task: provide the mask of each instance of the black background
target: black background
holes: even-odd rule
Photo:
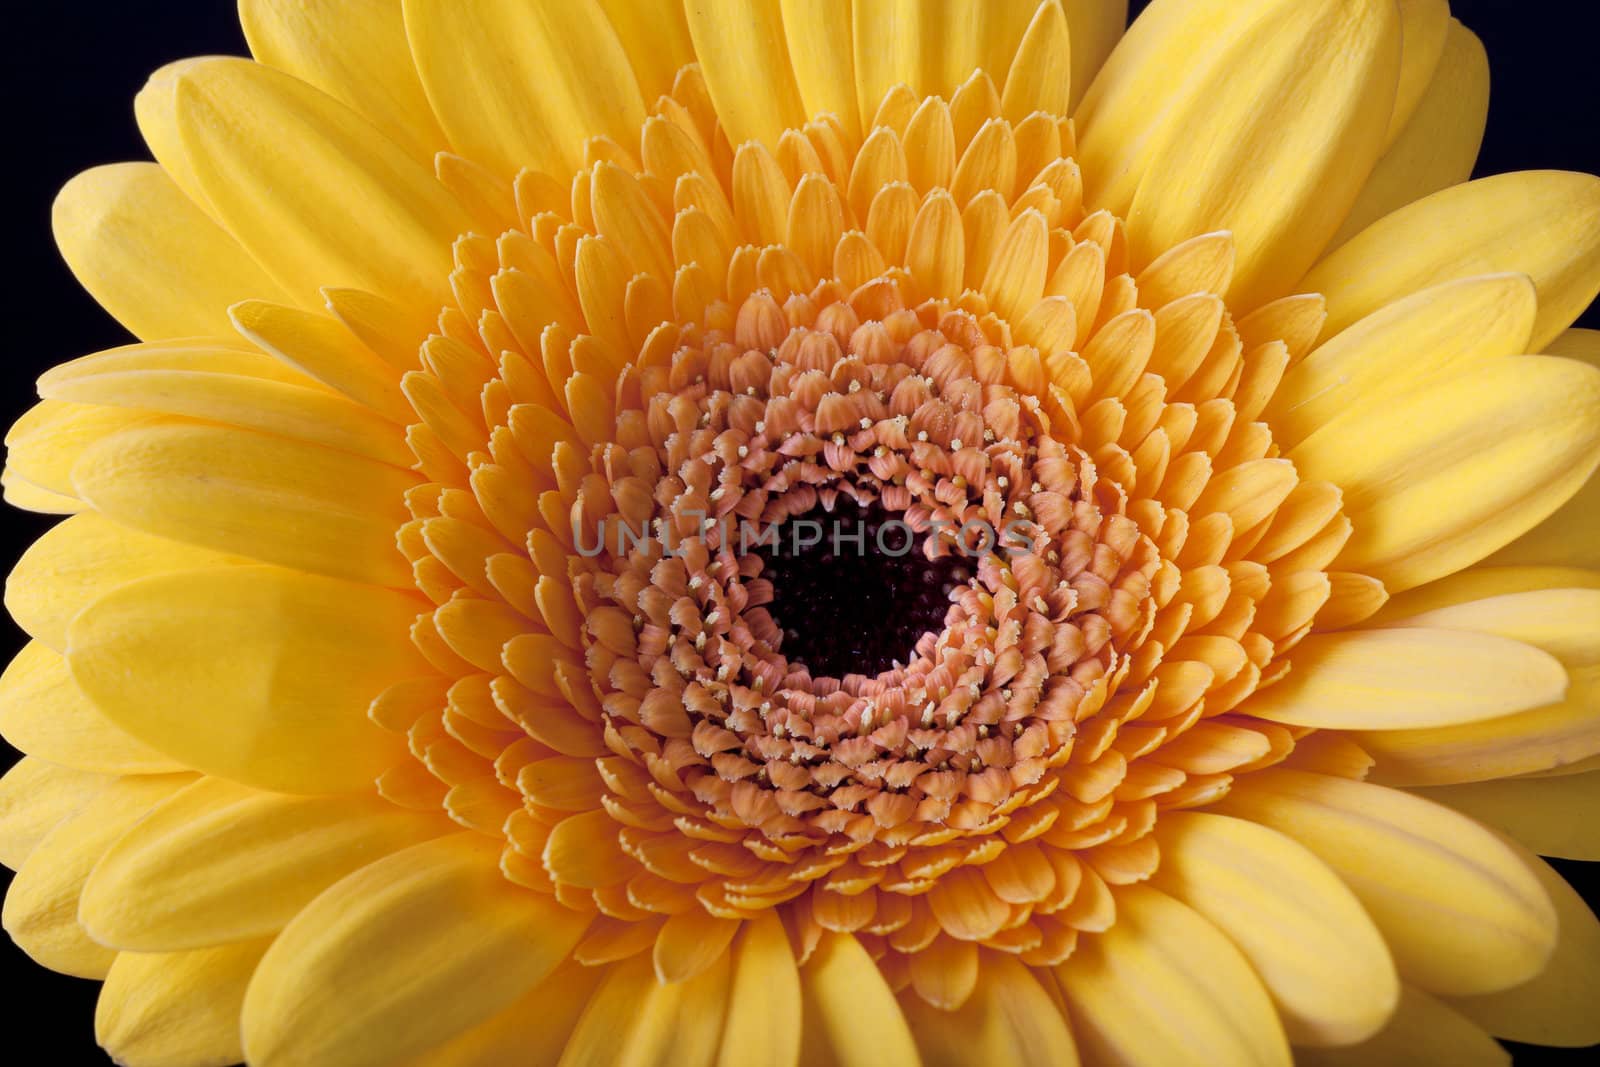
[[[92,0],[35,2],[12,4],[2,17],[4,87],[7,197],[3,224],[8,272],[3,363],[0,367],[0,424],[8,425],[33,403],[32,379],[56,362],[128,341],[124,333],[75,283],[54,249],[49,229],[49,207],[56,190],[76,172],[96,164],[148,157],[133,124],[131,100],[150,71],[171,60],[202,54],[246,54],[233,5],[223,0]],[[1456,0],[1452,11],[1485,41],[1493,74],[1490,121],[1478,174],[1553,167],[1600,174],[1600,74],[1596,68],[1591,5],[1583,0],[1528,3],[1509,0]],[[0,1048],[49,1048],[50,1053],[27,1060],[67,1065],[108,1063],[93,1043],[91,1023],[97,984],[60,976],[35,965],[0,936],[0,989],[6,994]],[[0,521],[0,561],[13,560],[49,523],[5,508]],[[1516,1064],[1587,1064],[1594,1053],[1516,1049]],[[1592,903],[1600,900],[1594,864],[1557,864]],[[20,635],[5,617],[0,624],[6,659],[22,643]],[[1600,306],[1583,318],[1582,325],[1600,328]],[[0,743],[0,768],[15,755]]]

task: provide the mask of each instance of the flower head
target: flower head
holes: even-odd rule
[[[12,937],[46,966],[105,979],[97,1032],[127,1064],[867,1063],[1285,1063],[1297,1048],[1494,1048],[1490,1034],[1583,1043],[1600,923],[1518,839],[1563,855],[1595,853],[1593,838],[1558,830],[1563,798],[1593,794],[1600,573],[1580,530],[1600,455],[1600,376],[1592,334],[1563,331],[1600,288],[1600,178],[1544,172],[1464,182],[1483,126],[1483,52],[1440,0],[1157,1],[1119,43],[1120,3],[635,3],[625,0],[241,3],[255,60],[197,59],[158,71],[137,104],[156,163],[100,168],[73,181],[56,204],[58,242],[82,282],[142,340],[57,367],[9,439],[8,497],[66,515],[18,564],[7,604],[34,639],[2,681],[0,728],[30,755],[0,783]]]

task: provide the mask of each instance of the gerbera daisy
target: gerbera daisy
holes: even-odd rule
[[[6,499],[63,518],[17,564],[5,601],[32,639],[0,680],[0,732],[28,754],[0,783],[0,858],[19,869],[3,912],[12,939],[46,967],[103,980],[96,1034],[117,1062],[154,1067],[576,1064],[1499,1063],[1497,1037],[1578,1046],[1599,1039],[1600,922],[1534,852],[1600,859],[1594,819],[1572,817],[1600,793],[1600,558],[1593,535],[1600,428],[1600,342],[1568,326],[1600,290],[1600,178],[1545,171],[1467,182],[1485,118],[1485,56],[1441,0],[1157,0],[1125,35],[1120,0],[343,0],[241,0],[253,59],[192,59],[157,71],[135,104],[154,162],[95,168],[68,184],[55,205],[57,243],[84,286],[140,340],[54,368],[7,440]]]

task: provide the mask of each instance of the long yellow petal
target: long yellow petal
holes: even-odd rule
[[[1418,105],[1374,169],[1330,247],[1337,247],[1382,217],[1430,194],[1470,179],[1486,129],[1489,98],[1489,67],[1486,52],[1476,36],[1456,21],[1450,19],[1443,53]]]
[[[247,1061],[266,1067],[313,1063],[361,1067],[383,1067],[453,1037],[509,1006],[561,964],[581,936],[588,920],[546,896],[514,887],[498,870],[498,842],[470,832],[436,839],[390,855],[336,883],[297,915],[268,950],[247,991],[241,1015]]]
[[[21,510],[50,515],[71,515],[83,511],[83,505],[73,498],[34,485],[16,473],[12,468],[0,469],[0,497],[7,503]]]
[[[23,648],[0,677],[0,735],[17,750],[61,765],[97,773],[117,775],[166,773],[182,770],[182,766],[131,736],[96,709],[72,678],[60,653],[36,640]]]
[[[1040,4],[1038,0],[855,0],[853,29],[858,100],[863,126],[869,123],[888,89],[902,83],[918,96],[939,95],[947,98],[977,70],[984,70],[997,89],[1001,86],[1025,31]]]
[[[733,973],[724,1031],[718,1059],[719,1067],[798,1067],[803,1027],[799,973],[785,930],[776,916],[768,912],[746,923],[733,950]]]
[[[1574,764],[1600,753],[1600,718],[1594,710],[1600,700],[1600,668],[1592,667],[1573,672],[1568,693],[1564,700],[1528,711],[1469,724],[1432,729],[1371,731],[1354,735],[1358,744],[1378,761],[1371,774],[1374,780],[1395,785],[1432,785],[1479,781],[1548,770]]]
[[[128,370],[112,365],[101,369],[81,368],[69,378],[47,378],[40,383],[40,396],[70,402],[124,407],[239,426],[344,451],[393,466],[408,467],[416,462],[398,427],[366,407],[336,395],[308,378],[293,384],[250,375],[185,367],[148,366]]]
[[[808,116],[790,61],[779,0],[697,0],[684,6],[694,47],[717,112],[734,147],[754,139],[774,148],[783,129],[801,126]]]
[[[1296,1063],[1309,1067],[1413,1067],[1420,1064],[1449,1064],[1453,1067],[1511,1067],[1511,1055],[1484,1030],[1445,1003],[1413,986],[1404,985],[1396,1013],[1383,1030],[1363,1043],[1342,1048],[1297,1048]]]
[[[1562,699],[1569,680],[1559,661],[1540,649],[1503,637],[1440,629],[1402,628],[1311,635],[1295,649],[1289,676],[1246,701],[1239,711],[1272,721],[1331,729],[1402,729],[1458,725],[1507,715]]]
[[[408,636],[419,602],[402,594],[265,567],[244,567],[156,576],[121,586],[78,615],[69,629],[68,658],[75,679],[100,710],[134,736],[189,766],[265,788],[296,792],[334,792],[367,788],[397,754],[397,740],[368,721],[365,712],[371,700],[396,679],[429,673]]]
[[[1078,160],[1082,165],[1087,203],[1125,216],[1162,134],[1203,77],[1216,68],[1223,53],[1267,13],[1279,6],[1279,0],[1155,0],[1135,21],[1115,47],[1088,88],[1074,116],[1079,138]],[[1196,48],[1201,39],[1208,47]]]
[[[731,968],[728,956],[724,952],[705,970],[686,980],[672,983],[653,982],[635,1007],[636,1019],[625,1046],[615,1060],[617,1067],[712,1067],[717,1057],[729,995]]]
[[[646,113],[629,58],[597,0],[489,0],[467,9],[450,0],[403,0],[405,26],[421,80],[435,114],[456,150],[509,180],[524,168],[569,174],[581,167],[586,139],[605,135],[620,145],[632,148]]]
[[[193,424],[131,429],[103,440],[87,450],[72,469],[77,494],[106,516],[151,534],[308,571],[395,587],[411,587],[411,572],[394,542],[394,532],[407,518],[403,494],[419,480],[412,472],[333,450],[239,429]]]
[[[60,191],[53,209],[52,224],[57,244],[79,282],[127,329],[142,339],[201,336],[230,337],[227,307],[242,299],[259,298],[285,301],[290,298],[240,244],[188,198],[158,166],[148,163],[128,163],[93,168],[75,177]]]
[[[1330,241],[1381,153],[1384,126],[1394,104],[1393,88],[1400,56],[1400,22],[1392,0],[1311,0],[1271,12],[1227,50],[1219,64],[1195,86],[1154,148],[1128,213],[1130,252],[1140,265],[1181,241],[1213,230],[1232,230],[1238,255],[1229,299],[1247,309],[1289,293]]]
[[[6,893],[3,911],[3,927],[22,950],[42,965],[61,972],[83,977],[103,978],[117,953],[91,940],[77,921],[78,898],[90,871],[108,847],[155,804],[193,780],[189,775],[132,776],[118,779],[47,834],[23,864]]]
[[[1090,1062],[1187,1065],[1234,1064],[1244,1067],[1290,1064],[1289,1048],[1274,1005],[1250,961],[1216,926],[1176,899],[1146,886],[1133,886],[1117,892],[1117,921],[1107,932],[1080,941],[1072,956],[1054,971],[1071,1013],[1076,1036]]]
[[[730,964],[724,956],[713,968],[684,983],[662,984],[655,979],[648,955],[632,957],[613,968],[588,1003],[560,1058],[561,1067],[709,1067],[715,1060],[729,994]]]
[[[1497,780],[1417,790],[1419,794],[1462,812],[1505,833],[1540,855],[1579,860],[1600,860],[1600,826],[1593,814],[1600,810],[1600,772],[1590,772],[1560,776]]]
[[[901,1004],[918,1043],[924,1067],[965,1067],[972,1064],[1003,1065],[1047,1064],[1074,1067],[1079,1063],[1076,1044],[1055,998],[1043,983],[1054,981],[1047,973],[1031,971],[1014,957],[991,952],[983,954],[978,986],[958,1010],[948,1011],[932,1006],[910,989],[901,994]]]
[[[1557,171],[1532,171],[1498,175],[1451,187],[1385,216],[1324,258],[1299,284],[1300,291],[1322,293],[1329,311],[1323,334],[1328,337],[1385,305],[1431,285],[1458,278],[1494,272],[1515,272],[1530,275],[1538,289],[1539,312],[1531,347],[1538,352],[1577,318],[1600,290],[1600,177]]]
[[[851,0],[780,0],[782,24],[797,88],[806,114],[813,116],[825,113],[834,114],[855,144],[862,138],[862,120],[856,94],[852,32]],[[858,221],[865,222],[864,211]]]
[[[1552,957],[1535,979],[1503,992],[1451,1000],[1451,1006],[1494,1035],[1526,1043],[1567,1047],[1583,1047],[1600,1043],[1600,1016],[1593,1007],[1600,999],[1600,922],[1583,898],[1560,874],[1538,857],[1508,842],[1536,877],[1554,905],[1561,934]]]
[[[1384,940],[1351,891],[1310,851],[1285,835],[1251,822],[1222,815],[1168,812],[1159,821],[1162,863],[1151,884],[1179,898],[1221,929],[1249,960],[1272,997],[1291,1042],[1316,1046],[1354,1043],[1378,1032],[1393,1011],[1398,997],[1398,980]]]
[[[148,1067],[190,1067],[236,1063],[244,1059],[238,1024],[246,987],[269,943],[260,940],[188,952],[143,954],[122,952],[111,966],[96,1004],[95,1029],[98,1042],[117,1062]]]
[[[1448,0],[1397,0],[1401,18],[1402,54],[1394,106],[1387,127],[1386,145],[1392,144],[1411,117],[1428,88],[1439,65],[1451,22]]]
[[[80,611],[102,595],[130,581],[158,574],[247,562],[241,559],[152,536],[117,524],[91,511],[73,516],[49,529],[25,551],[6,581],[5,606],[15,620],[31,636],[60,652],[65,650],[69,623]]]
[[[224,225],[302,307],[321,306],[320,288],[343,286],[369,290],[409,306],[440,307],[450,302],[451,241],[470,228],[470,217],[425,168],[350,108],[283,73],[240,59],[209,59],[188,64],[176,75],[173,97],[182,148],[209,205]]]
[[[1014,124],[1019,124],[1035,111],[1065,116],[1070,108],[1072,50],[1066,14],[1058,0],[1045,0],[1039,7],[1023,36],[1004,81],[1002,99],[1003,114]]]
[[[1496,564],[1555,564],[1600,568],[1600,538],[1594,535],[1600,528],[1600,478],[1591,476],[1580,490],[1546,520],[1490,557],[1486,562]],[[1562,334],[1545,349],[1549,353],[1581,361],[1600,369],[1600,331],[1573,328]]]
[[[1072,50],[1071,62],[1072,78],[1071,103],[1074,108],[1083,98],[1093,80],[1128,27],[1128,0],[1065,0]]]
[[[672,89],[675,78],[681,68],[695,60],[684,11],[679,3],[641,3],[636,0],[598,0],[631,63],[645,104],[649,104]]]
[[[364,344],[350,328],[326,314],[301,310],[261,301],[250,301],[235,305],[229,312],[238,332],[286,368],[293,368],[397,424],[407,425],[417,420],[417,414],[401,390],[397,368]],[[405,353],[414,369],[421,335],[411,338]],[[390,320],[391,326],[406,327]]]
[[[1331,420],[1288,452],[1303,476],[1333,482],[1344,490],[1345,509],[1356,529],[1335,565],[1380,579],[1394,592],[1461,570],[1522,535],[1568,501],[1600,463],[1600,370],[1571,360],[1539,355],[1487,359],[1399,396],[1355,409]]]
[[[163,802],[105,853],[86,883],[79,911],[80,921],[100,943],[138,952],[171,951],[245,940],[276,933],[325,888],[376,859],[456,828],[443,817],[405,811],[375,797],[299,797],[258,791],[216,778],[204,778]]]
[[[1600,572],[1579,572],[1584,578],[1584,586],[1539,588],[1472,600],[1385,622],[1383,625],[1463,630],[1506,637],[1547,651],[1570,669],[1600,664],[1600,630],[1593,621],[1600,618]]]
[[[431,167],[435,153],[450,148],[425,97],[411,56],[400,5],[396,0],[239,0],[240,21],[252,55],[261,63],[286,71],[357,110],[397,144]]]
[[[142,425],[171,424],[175,421],[149,413],[43,399],[27,411],[12,425],[5,438],[8,470],[39,489],[77,499],[71,476],[74,465],[85,452],[117,432]]]
[[[1526,352],[1537,313],[1536,292],[1526,275],[1496,273],[1437,285],[1383,308],[1329,339],[1290,368],[1265,411],[1275,440],[1288,450],[1326,423],[1356,407],[1381,402],[1438,373],[1463,368],[1490,357]]]
[[[553,1064],[559,1061],[576,1024],[606,972],[605,968],[584,966],[570,959],[496,1016],[471,1028],[455,1039],[406,1062],[402,1067],[501,1067],[512,1063]]]
[[[1377,623],[1392,623],[1498,598],[1547,590],[1600,588],[1600,571],[1568,566],[1527,565],[1523,566],[1505,566],[1484,564],[1460,571],[1442,579],[1392,597],[1374,618]],[[1473,616],[1483,617],[1480,609],[1473,609]],[[1478,624],[1467,628],[1479,629]]]
[[[920,1063],[916,1045],[903,1013],[872,958],[853,935],[825,932],[800,974],[804,1011],[804,1025],[801,1064],[824,1063],[845,1067],[913,1067]],[[862,1041],[859,1028],[862,1018],[872,1019],[872,1041]]]
[[[0,863],[15,871],[44,837],[63,820],[81,808],[113,781],[111,777],[60,766],[24,755],[0,777]]]
[[[1382,933],[1402,977],[1429,992],[1448,995],[1475,994],[1508,988],[1539,973],[1556,941],[1555,915],[1543,890],[1517,857],[1488,830],[1444,806],[1408,794],[1359,781],[1295,771],[1271,770],[1241,777],[1217,809],[1281,831],[1306,846],[1342,877]]]

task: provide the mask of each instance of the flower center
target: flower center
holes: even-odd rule
[[[1233,713],[1255,690],[1276,681],[1332,586],[1322,574],[1350,533],[1333,487],[1300,484],[1258,418],[1283,370],[1320,330],[1320,302],[1291,297],[1235,323],[1223,302],[1228,235],[1198,236],[1133,274],[1121,221],[1084,205],[1070,122],[1040,112],[1012,125],[987,77],[977,74],[947,101],[892,91],[859,152],[827,116],[765,144],[728,145],[692,68],[641,133],[641,166],[622,147],[598,144],[575,182],[523,175],[514,188],[522,228],[458,243],[457,299],[422,355],[433,379],[411,438],[433,483],[407,497],[415,516],[399,538],[436,610],[418,619],[413,638],[452,686],[397,686],[374,716],[405,735],[430,780],[408,767],[384,778],[385,795],[506,837],[501,866],[510,879],[598,917],[577,957],[599,964],[682,938],[706,915],[720,932],[776,906],[803,939],[822,929],[857,932],[899,986],[921,959],[987,947],[1051,966],[1116,918],[1111,888],[1155,871],[1157,812],[1206,805],[1227,792],[1233,775],[1283,761],[1305,733]],[[423,695],[443,709],[412,714]]]
[[[923,539],[904,519],[876,504],[852,507],[848,504],[832,510],[820,506],[789,521],[774,546],[761,548],[762,576],[773,585],[773,600],[768,609],[783,632],[780,649],[791,661],[823,676],[874,675],[907,663],[925,638],[942,630],[953,592],[972,578],[975,562],[957,553],[930,560],[922,551]]]

